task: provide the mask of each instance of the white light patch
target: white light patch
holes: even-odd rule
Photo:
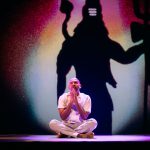
[[[56,59],[59,51],[61,47],[61,44],[57,44],[62,42],[63,40],[59,34],[57,34],[51,39],[49,40],[52,42],[46,41],[47,40],[37,43],[33,49],[31,49],[32,53],[31,52],[27,59],[24,68],[24,85],[27,96],[28,96],[30,105],[32,109],[32,113],[34,117],[34,119],[38,121],[40,125],[49,131],[49,121],[54,118],[60,120],[60,117],[57,110],[57,84],[56,63]],[[73,70],[72,68],[71,73],[70,72],[67,76],[67,81],[69,80],[68,77],[70,78],[76,75],[74,74]],[[56,39],[58,43],[56,44]]]
[[[88,8],[89,17],[90,16],[97,16],[97,9],[95,8]]]
[[[61,26],[64,18],[58,13],[60,17],[55,17],[54,25],[50,24],[43,32],[44,36],[42,34],[40,42],[34,48],[30,50],[31,52],[27,59],[26,59],[24,71],[24,80],[25,92],[32,107],[33,113],[40,124],[49,130],[48,122],[52,119],[60,119],[57,109],[57,104],[56,87],[57,89],[56,59],[61,48],[64,38],[61,31]],[[115,89],[108,85],[108,89],[113,101],[114,106],[112,126],[113,134],[118,134],[123,129],[131,122],[143,114],[143,83],[144,74],[143,76],[144,68],[144,54],[136,61],[131,64],[125,65],[118,63],[114,61],[111,61],[111,69],[112,73],[118,84]],[[120,29],[116,29],[117,34],[113,34],[114,32],[111,28],[112,34],[110,34],[114,40],[120,43],[125,49],[129,48],[133,44],[130,40],[130,34],[122,32],[121,34],[117,32]],[[78,22],[80,22],[81,16],[79,19],[79,11],[76,11],[76,13],[72,13],[71,21],[68,23],[68,27],[69,33],[73,30]],[[96,16],[97,12],[96,8],[89,8],[89,16]],[[73,67],[67,76],[67,80],[76,75]],[[58,30],[55,22],[59,25]],[[119,19],[118,24],[121,25],[120,21]],[[102,3],[106,5],[105,1]],[[57,30],[54,30],[55,27]],[[117,9],[113,9],[116,11]],[[52,31],[56,31],[53,33]],[[52,21],[49,22],[52,23]]]

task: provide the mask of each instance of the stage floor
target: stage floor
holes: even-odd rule
[[[107,136],[109,135],[103,136],[101,136],[95,135],[93,139],[83,138],[57,138],[57,136],[55,135],[16,135],[12,134],[14,135],[0,135],[0,142],[150,142],[150,135],[115,135]]]
[[[141,148],[150,146],[150,135],[115,135],[107,136],[109,135],[104,136],[100,135],[94,135],[96,136],[92,139],[82,138],[57,138],[56,135],[16,135],[12,134],[14,135],[0,135],[0,147],[3,143],[3,145],[6,149],[9,145],[9,148],[19,148],[20,150],[20,146],[29,146],[29,147],[33,146],[38,148],[41,146],[42,149],[44,145],[45,146],[48,146],[56,148],[56,149],[61,147],[62,148],[67,148],[69,145],[69,147],[78,148],[79,146],[83,148],[86,146],[86,147],[91,149],[92,148],[96,146],[97,148],[97,146],[105,148],[116,148],[120,149],[121,147],[128,148],[132,148],[136,147]]]

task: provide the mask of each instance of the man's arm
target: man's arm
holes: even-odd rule
[[[83,119],[85,119],[83,120],[87,119],[90,113],[84,110],[84,109],[78,102],[76,92],[74,92],[72,96],[73,101],[75,104],[78,110],[78,111],[80,114],[82,118]]]
[[[59,113],[62,120],[66,120],[70,113],[71,113],[71,109],[72,105],[73,102],[71,101],[67,106],[66,108],[58,108]]]
[[[74,101],[79,113],[80,113],[81,117],[82,117],[82,119],[86,120],[88,117],[90,113],[85,111],[83,107],[78,103],[77,98],[77,96]]]

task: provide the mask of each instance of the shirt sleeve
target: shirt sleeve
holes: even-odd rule
[[[59,97],[58,102],[58,108],[65,108],[66,107],[65,102],[65,95],[63,93],[63,95]]]
[[[87,112],[91,113],[91,99],[89,95],[87,95],[84,106],[84,110]]]

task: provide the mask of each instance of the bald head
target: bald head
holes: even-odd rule
[[[73,88],[80,89],[81,87],[80,81],[75,77],[74,77],[70,79],[68,85],[69,89],[71,90]]]

